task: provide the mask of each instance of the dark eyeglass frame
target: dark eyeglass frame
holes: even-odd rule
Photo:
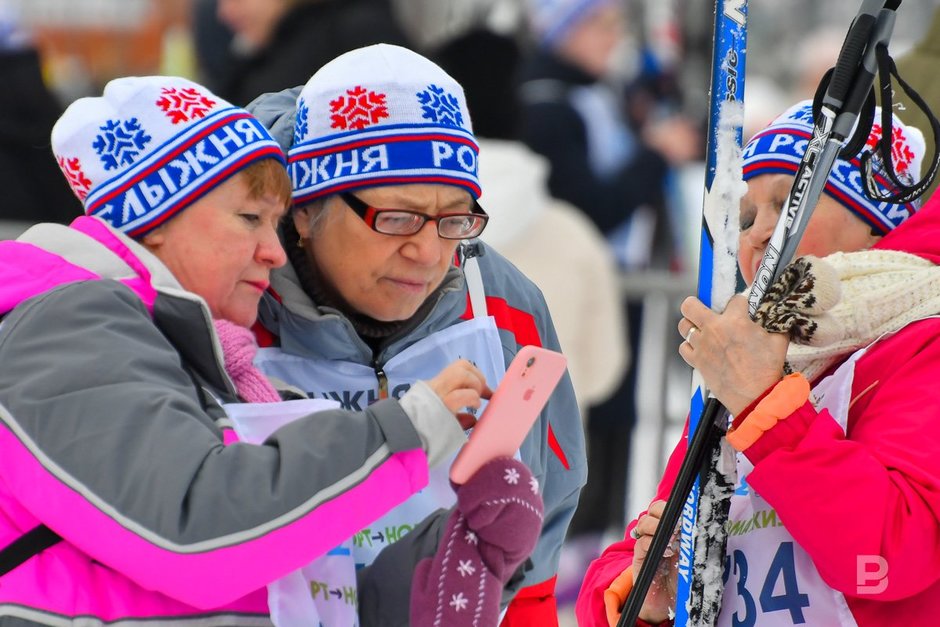
[[[403,209],[390,209],[373,207],[350,192],[339,192],[338,196],[373,230],[384,235],[401,236],[411,236],[421,231],[429,220],[436,222],[438,236],[444,239],[453,240],[471,239],[477,237],[483,232],[489,217],[476,200],[471,198],[473,204],[470,212],[448,213],[432,216],[419,211]],[[412,233],[391,233],[379,230],[376,225],[378,215],[389,212],[417,216],[423,219],[420,224]],[[482,223],[478,230],[471,235],[453,237],[443,234],[441,228],[441,220],[449,218],[457,218],[464,219],[468,216],[473,216]]]

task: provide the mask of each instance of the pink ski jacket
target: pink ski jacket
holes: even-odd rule
[[[429,459],[443,458],[465,439],[455,420],[432,426],[412,419],[415,400],[381,401],[361,412],[329,411],[307,416],[278,430],[263,445],[223,444],[223,432],[232,427],[221,405],[239,401],[225,372],[209,312],[201,299],[183,289],[147,250],[93,218],[80,218],[70,227],[40,224],[15,242],[0,242],[0,550],[42,523],[64,539],[0,577],[0,625],[99,625],[141,620],[172,625],[269,625],[265,584],[307,564],[426,485]]]
[[[776,511],[790,533],[811,557],[824,582],[844,595],[858,627],[933,625],[940,613],[940,392],[940,319],[927,319],[910,324],[893,335],[874,344],[856,364],[846,435],[826,410],[819,412],[808,402],[764,434],[745,454],[755,467],[747,481]],[[608,625],[602,594],[632,561],[634,540],[628,535],[637,520],[631,522],[624,540],[610,546],[588,568],[575,609],[581,627]],[[882,239],[875,248],[909,252],[940,265],[940,196],[936,195],[917,214]],[[866,574],[859,572],[859,556],[881,556],[887,564],[887,585],[879,592],[873,591]],[[685,434],[670,458],[655,499],[667,499],[686,450]]]

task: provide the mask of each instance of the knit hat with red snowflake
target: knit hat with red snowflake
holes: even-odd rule
[[[852,159],[837,158],[823,192],[836,200],[873,228],[872,233],[883,235],[895,228],[917,211],[920,201],[897,204],[873,199],[866,190],[866,182],[861,170],[861,156],[867,152],[872,154],[872,183],[881,194],[893,194],[897,191],[876,148],[882,137],[882,110],[876,106],[873,128],[865,144]],[[795,174],[812,137],[815,119],[812,101],[806,100],[795,104],[750,139],[743,151],[743,180],[747,181],[763,174]],[[911,186],[919,177],[926,148],[923,135],[919,129],[905,124],[893,115],[891,150],[893,169],[901,183]]]
[[[437,65],[415,52],[396,46],[381,44],[362,48],[343,54],[324,66],[310,78],[298,97],[294,141],[289,153],[289,170],[293,183],[295,204],[303,204],[318,197],[356,188],[409,183],[439,183],[464,187],[477,199],[481,193],[477,172],[478,147],[474,137],[464,94],[460,85]]]
[[[182,78],[153,76],[117,78],[107,84],[101,97],[81,98],[69,106],[53,128],[51,138],[53,152],[73,191],[84,204],[86,214],[101,218],[133,237],[139,238],[172,217],[218,185],[255,161],[271,157],[286,162],[283,152],[267,131],[250,113],[219,98],[200,85]]]

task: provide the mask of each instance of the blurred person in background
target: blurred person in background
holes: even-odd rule
[[[234,34],[230,28],[218,18],[218,0],[193,0],[191,11],[192,37],[195,60],[200,81],[214,91],[219,91],[219,82],[229,73],[229,67],[233,62],[231,48]]]
[[[485,205],[491,220],[481,238],[507,258],[541,289],[551,312],[568,364],[583,420],[587,420],[588,407],[604,401],[618,386],[629,360],[624,318],[619,293],[617,266],[602,234],[583,212],[564,201],[552,197],[547,188],[549,162],[522,143],[519,134],[519,112],[514,80],[523,53],[515,38],[480,27],[456,37],[435,51],[432,57],[464,87],[469,108],[473,113],[474,131],[480,146],[480,173]]]
[[[843,28],[825,26],[812,31],[801,41],[795,52],[795,63],[787,67],[793,71],[789,100],[813,99],[824,74],[835,65],[845,37],[845,32]]]
[[[209,0],[216,2],[216,18],[233,33],[227,66],[221,75],[207,75],[208,82],[215,87],[219,95],[237,104],[244,105],[263,93],[277,91],[304,83],[316,70],[339,54],[366,45],[380,42],[407,45],[407,41],[388,0]],[[211,26],[205,26],[199,30],[207,36],[218,36]],[[209,71],[210,63],[219,66],[219,60],[210,58],[204,66]],[[197,51],[208,48],[197,42]],[[208,19],[204,11],[201,19]]]
[[[82,214],[82,207],[61,175],[52,154],[49,139],[50,130],[62,112],[61,106],[44,83],[39,54],[11,8],[0,4],[0,80],[4,86],[0,96],[0,184],[5,191],[0,207],[0,219],[25,223],[48,222],[67,223]]]
[[[546,157],[550,165],[548,185],[551,194],[572,204],[588,216],[605,237],[622,269],[629,271],[644,270],[654,265],[670,268],[673,264],[675,235],[664,203],[672,165],[684,164],[701,152],[698,133],[685,117],[673,116],[660,120],[651,89],[652,81],[640,80],[639,51],[631,48],[624,5],[620,0],[527,0],[528,18],[536,48],[521,70],[522,138],[534,151]],[[571,545],[583,547],[585,561],[597,556],[604,532],[623,527],[626,496],[625,480],[635,417],[636,369],[631,367],[608,401],[590,409],[587,433],[591,476],[604,478],[587,483],[570,533],[581,540]],[[641,305],[624,303],[632,347],[639,346]],[[629,100],[630,91],[638,98]]]
[[[617,74],[638,77],[627,58],[638,51],[631,51],[626,29],[626,15],[621,0],[528,0],[529,20],[537,48],[522,68],[520,79],[524,141],[551,161],[549,188],[554,195],[570,202],[588,214],[601,231],[616,241],[612,244],[622,264],[629,265],[637,252],[618,249],[621,232],[642,207],[655,211],[661,207],[670,163],[682,164],[700,154],[698,135],[687,121],[677,116],[664,121],[650,120],[648,115],[637,116],[650,125],[634,129],[630,116],[644,107],[631,108],[626,96],[628,80]]]

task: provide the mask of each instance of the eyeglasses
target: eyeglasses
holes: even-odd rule
[[[338,194],[347,205],[374,231],[389,235],[409,236],[419,232],[429,220],[436,222],[438,235],[442,238],[452,240],[470,239],[479,236],[487,224],[488,216],[474,199],[471,213],[450,213],[433,216],[413,210],[374,208],[349,192],[342,192]]]

